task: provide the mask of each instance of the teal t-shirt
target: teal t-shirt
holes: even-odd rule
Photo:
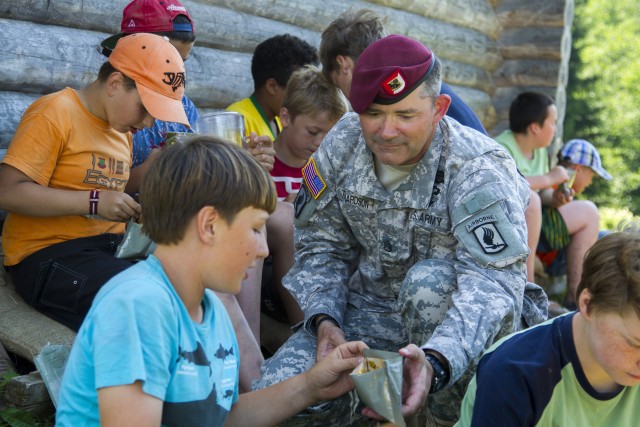
[[[146,260],[135,265],[112,278],[99,292],[78,334],[64,372],[56,419],[56,426],[99,426],[98,388],[131,384],[140,380],[144,392],[163,401],[162,425],[189,426],[199,425],[222,426],[231,407],[238,399],[239,354],[233,327],[222,303],[211,291],[206,289],[202,303],[204,310],[203,322],[199,323],[193,321],[169,280],[159,260],[152,255]]]
[[[545,175],[549,172],[549,160],[546,148],[539,148],[534,151],[533,159],[528,159],[524,156],[517,143],[513,134],[510,130],[507,130],[494,139],[507,150],[514,159],[517,166],[520,171],[525,177]]]

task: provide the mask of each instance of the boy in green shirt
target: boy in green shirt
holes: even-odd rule
[[[537,249],[541,243],[543,252],[566,248],[567,262],[567,291],[563,304],[570,309],[575,309],[576,289],[582,275],[583,261],[585,253],[597,240],[599,228],[599,211],[593,202],[585,200],[574,200],[574,195],[585,188],[573,189],[560,185],[570,180],[568,169],[560,165],[550,169],[547,148],[553,140],[556,130],[557,111],[552,99],[543,93],[527,92],[518,95],[511,105],[509,114],[510,128],[495,139],[510,152],[520,171],[527,179],[531,187],[531,200],[526,212],[528,231],[528,242],[531,252],[527,260],[527,279],[534,283],[534,263]]]

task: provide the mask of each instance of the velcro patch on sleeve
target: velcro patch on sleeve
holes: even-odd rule
[[[314,199],[318,199],[323,192],[327,187],[326,183],[320,174],[316,166],[315,159],[311,158],[308,162],[302,169],[303,178],[306,185],[311,195]]]
[[[526,233],[524,241],[522,235],[508,219],[501,202],[494,198],[493,203],[482,203],[471,208],[462,203],[458,206],[452,216],[460,218],[465,217],[455,225],[454,232],[457,238],[465,247],[477,262],[485,267],[491,266],[496,268],[500,268],[525,259],[529,252],[526,240]]]

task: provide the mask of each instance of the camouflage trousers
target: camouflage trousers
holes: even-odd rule
[[[394,311],[381,312],[369,307],[356,307],[348,304],[342,325],[346,340],[362,340],[372,349],[396,351],[411,342],[420,345],[428,341],[434,330],[443,320],[451,304],[451,296],[457,289],[456,276],[452,262],[440,260],[424,260],[412,267],[404,279]],[[262,379],[254,382],[253,389],[260,389],[279,382],[310,369],[315,364],[316,352],[316,337],[302,327],[269,359],[262,366]],[[361,407],[354,391],[332,401],[321,402],[280,425],[293,426],[370,426],[378,423],[360,415]],[[407,425],[450,426],[457,420],[463,395],[472,374],[471,368],[456,384],[428,397],[427,404],[421,414],[407,421]]]

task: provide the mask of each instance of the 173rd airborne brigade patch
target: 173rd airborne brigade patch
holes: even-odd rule
[[[528,252],[526,242],[509,220],[498,197],[486,191],[482,191],[458,206],[452,214],[455,225],[455,234],[471,254],[481,265],[501,268],[517,261],[526,259]]]

